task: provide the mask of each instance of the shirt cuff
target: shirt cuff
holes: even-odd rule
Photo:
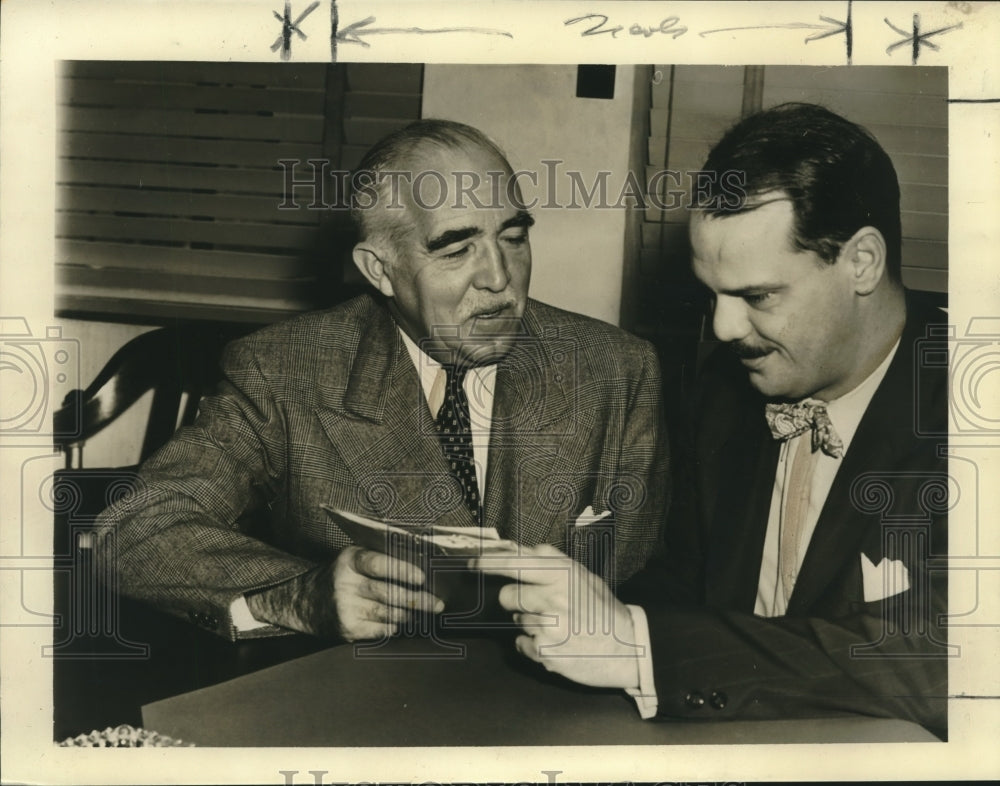
[[[268,623],[257,620],[252,614],[244,596],[240,595],[230,605],[230,614],[232,622],[238,632],[244,632],[270,626]]]
[[[658,700],[655,689],[651,645],[647,619],[644,611],[641,607],[634,605],[627,605],[633,622],[635,644],[638,648],[639,683],[637,687],[626,689],[626,693],[635,700],[641,719],[651,719],[657,714]]]

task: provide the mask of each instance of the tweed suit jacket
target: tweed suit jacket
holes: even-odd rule
[[[238,636],[228,611],[237,596],[283,582],[336,555],[350,541],[320,507],[324,505],[408,524],[474,525],[448,470],[416,371],[391,315],[373,296],[365,295],[327,311],[312,313],[270,327],[229,345],[223,359],[224,380],[216,395],[203,399],[196,423],[181,430],[140,469],[141,489],[105,511],[99,522],[100,553],[112,561],[119,590],[230,638]],[[648,559],[660,535],[668,491],[658,363],[650,345],[604,323],[529,300],[521,334],[497,370],[484,505],[484,525],[521,544],[552,543],[615,581],[634,574]],[[572,526],[587,505],[614,515],[593,529]]]
[[[942,339],[928,339],[928,326],[945,321],[942,311],[925,307],[909,296],[905,330],[891,365],[867,408],[835,478],[808,547],[785,617],[761,618],[753,614],[780,443],[771,437],[764,416],[764,399],[750,386],[746,372],[726,347],[707,363],[696,405],[694,438],[683,452],[688,479],[675,483],[692,491],[673,508],[666,536],[668,550],[621,593],[644,606],[648,616],[660,715],[685,718],[789,718],[854,713],[914,720],[942,737],[946,734],[947,661],[950,654],[944,621],[947,610],[947,573],[933,564],[947,553],[947,461],[943,453],[947,428],[947,368],[919,363],[930,340],[948,357]],[[901,592],[903,572],[910,586]]]

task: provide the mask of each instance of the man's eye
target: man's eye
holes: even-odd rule
[[[517,246],[525,244],[528,240],[528,236],[526,232],[515,235],[507,235],[501,236],[506,243]]]
[[[443,256],[443,258],[448,259],[459,259],[467,255],[471,247],[467,245],[448,253]]]
[[[763,304],[772,297],[773,293],[771,292],[763,292],[759,293],[748,294],[744,296],[744,300],[751,305],[759,305]]]

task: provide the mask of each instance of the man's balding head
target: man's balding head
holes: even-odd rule
[[[442,363],[492,364],[506,355],[522,331],[520,322],[526,306],[531,264],[528,230],[534,221],[522,205],[511,167],[498,147],[476,128],[450,121],[424,120],[401,129],[377,144],[364,158],[360,176],[369,180],[352,195],[352,213],[361,236],[352,253],[357,268],[380,294],[402,330]]]
[[[435,183],[449,191],[442,195],[446,199],[457,197],[463,183],[457,172],[442,171],[439,162],[453,153],[484,155],[488,159],[494,159],[497,172],[510,177],[512,169],[503,152],[491,139],[474,127],[454,121],[438,119],[423,119],[410,124],[390,134],[375,144],[364,156],[354,173],[351,203],[351,215],[361,241],[368,240],[378,235],[393,243],[406,228],[405,211],[412,207],[416,188],[422,185],[422,173],[436,175]]]

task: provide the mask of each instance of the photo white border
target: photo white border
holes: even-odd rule
[[[46,628],[0,627],[3,722],[2,760],[5,783],[284,783],[280,770],[299,770],[295,783],[311,783],[310,770],[327,770],[324,782],[543,781],[553,771],[556,782],[827,779],[942,779],[995,777],[1000,770],[995,734],[1000,725],[997,672],[998,628],[952,629],[963,653],[950,672],[950,742],[938,744],[559,748],[412,748],[389,755],[388,749],[194,749],[86,750],[56,748],[51,741],[51,663],[39,657],[52,632]],[[24,316],[37,336],[53,323],[56,62],[68,59],[125,59],[275,61],[270,47],[280,29],[271,12],[282,13],[282,0],[195,3],[152,0],[5,0],[0,9],[0,317]],[[776,64],[845,66],[843,34],[805,43],[811,29],[775,26],[845,18],[848,2],[579,2],[575,0],[417,3],[349,0],[337,3],[341,28],[373,15],[383,27],[465,27],[507,30],[513,37],[467,33],[369,36],[370,48],[344,42],[336,48],[339,61]],[[1000,211],[1000,107],[996,102],[950,104],[949,204],[950,320],[961,332],[972,317],[997,316],[1000,299]],[[884,20],[906,29],[918,13],[924,31],[962,25],[921,47],[919,65],[948,65],[950,98],[977,101],[1000,98],[1000,3],[863,2],[851,3],[854,65],[906,65],[910,58],[907,46],[885,51],[898,37]],[[47,523],[19,495],[21,463],[29,457],[50,455],[47,447],[0,442],[0,577],[6,590],[22,568],[44,567],[44,561],[21,562],[21,523]],[[330,61],[329,0],[302,23],[307,40],[293,39],[292,62]],[[1000,555],[998,490],[981,486],[976,512],[981,528],[980,554]],[[564,21],[599,10],[626,27],[620,34],[584,37]],[[972,435],[962,443],[980,446],[979,478],[1000,477],[994,437]],[[689,31],[681,37],[629,35],[632,22],[655,26],[666,16],[676,16]],[[699,35],[715,28],[767,26],[771,28]],[[3,593],[5,620],[18,597]],[[337,711],[334,706],[303,708],[306,712]],[[291,7],[296,15],[309,1],[297,0]]]

